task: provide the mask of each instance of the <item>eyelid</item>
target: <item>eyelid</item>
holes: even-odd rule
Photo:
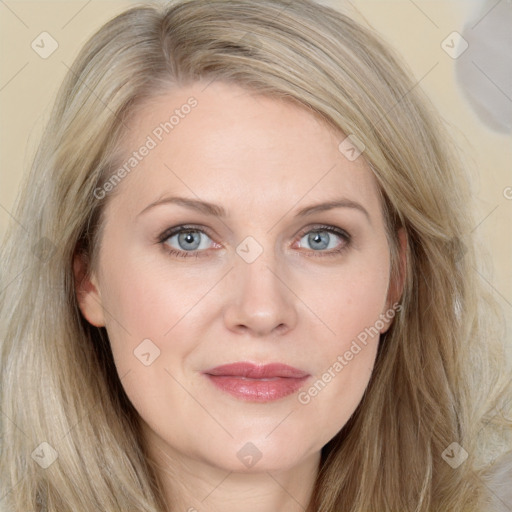
[[[296,236],[301,237],[310,232],[321,231],[326,231],[331,232],[340,236],[343,236],[350,240],[351,236],[345,229],[335,226],[327,224],[316,224],[311,226],[307,226],[300,231]]]

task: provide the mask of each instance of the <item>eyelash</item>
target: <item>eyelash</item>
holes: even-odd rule
[[[171,247],[165,243],[168,239],[175,235],[185,232],[199,232],[204,234],[211,238],[207,231],[198,226],[192,225],[182,225],[167,230],[159,236],[157,241],[161,244],[166,252],[173,256],[186,258],[191,257],[197,258],[206,255],[207,250],[183,251],[179,251]],[[316,257],[330,257],[337,256],[346,251],[349,247],[352,241],[351,235],[344,230],[330,225],[315,225],[314,227],[308,228],[301,231],[298,235],[299,240],[305,235],[312,232],[327,232],[336,235],[345,241],[340,248],[327,251],[321,250],[322,251],[307,250],[305,251],[312,253],[311,256]]]

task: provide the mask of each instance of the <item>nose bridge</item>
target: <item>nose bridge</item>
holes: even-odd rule
[[[292,293],[286,285],[286,276],[281,275],[283,267],[278,260],[274,250],[270,247],[265,249],[254,240],[246,239],[237,247],[237,252],[233,274],[233,292],[228,294],[230,298],[226,310],[225,320],[229,329],[242,330],[249,330],[258,335],[270,334],[275,329],[293,328],[297,317]]]

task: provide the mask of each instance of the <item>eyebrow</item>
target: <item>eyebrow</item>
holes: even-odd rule
[[[200,212],[209,215],[224,218],[228,217],[226,210],[221,206],[209,202],[182,197],[165,197],[150,204],[137,214],[138,217],[149,210],[157,206],[165,204],[174,204]],[[297,217],[302,217],[310,215],[317,212],[325,211],[337,208],[351,208],[363,213],[371,224],[370,216],[367,210],[359,203],[346,198],[341,198],[336,200],[309,206],[301,209],[296,213]]]

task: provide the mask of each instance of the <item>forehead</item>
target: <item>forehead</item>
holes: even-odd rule
[[[167,190],[191,194],[213,202],[239,201],[245,208],[251,204],[263,208],[271,203],[288,204],[306,196],[311,200],[347,195],[371,203],[378,201],[378,190],[372,172],[362,156],[351,162],[339,148],[346,135],[331,126],[317,114],[294,102],[260,95],[235,85],[219,82],[208,84],[198,82],[188,86],[171,90],[144,103],[129,117],[129,129],[123,145],[121,165],[131,159],[134,165],[119,187],[118,193],[125,196],[134,207],[155,199],[155,194]]]

